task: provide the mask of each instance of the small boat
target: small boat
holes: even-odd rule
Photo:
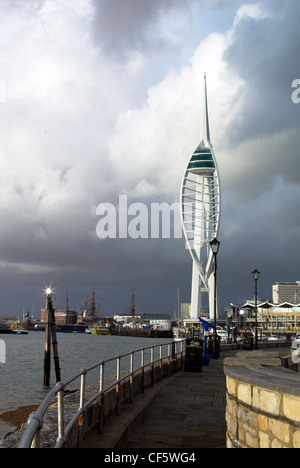
[[[25,328],[24,324],[23,324],[19,322],[15,322],[11,327],[11,332],[12,334],[21,335],[28,335],[28,331]]]
[[[173,337],[175,342],[185,341],[184,340],[186,339],[186,335],[185,332],[179,329],[175,329],[173,333]]]
[[[93,329],[92,332],[93,335],[111,335],[111,331],[109,327],[104,323],[102,322],[100,322],[95,324]]]
[[[109,327],[103,322],[98,322],[100,323],[95,323],[94,325],[90,325],[85,331],[86,334],[99,335],[111,335],[111,331]]]

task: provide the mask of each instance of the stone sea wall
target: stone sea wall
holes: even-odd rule
[[[300,448],[300,374],[281,367],[281,361],[278,354],[271,352],[254,352],[238,352],[236,358],[227,358],[224,362],[224,369],[227,381],[227,405],[226,410],[227,432],[227,448]]]

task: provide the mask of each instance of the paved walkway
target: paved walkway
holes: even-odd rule
[[[118,447],[125,448],[225,448],[226,425],[225,420],[225,408],[226,380],[223,371],[223,358],[212,360],[209,366],[204,366],[202,373],[182,372],[174,375],[169,379],[165,379],[159,388],[148,389],[131,405],[126,405],[126,410],[121,410],[121,416],[109,420],[109,426],[104,429],[104,434],[100,436],[96,434],[91,435],[84,445],[86,447],[113,448],[118,436],[114,436],[114,428],[126,428],[127,440],[123,438]],[[137,424],[133,413],[142,413],[142,416]]]
[[[208,448],[225,447],[226,424],[225,419],[225,408],[226,380],[223,371],[223,360],[211,361],[210,366],[205,366],[202,373],[196,373],[186,372],[178,374],[173,381],[165,385],[148,409],[142,421],[129,435],[126,448]]]

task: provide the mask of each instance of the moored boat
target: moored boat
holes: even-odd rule
[[[103,322],[99,322],[92,325],[90,325],[85,331],[86,334],[99,335],[111,335],[111,331],[109,327]]]
[[[178,329],[178,328],[174,330],[173,335],[174,341],[178,342],[181,341],[185,340],[186,338],[186,333],[180,329]]]
[[[25,329],[24,324],[23,324],[19,322],[15,322],[11,327],[11,332],[12,334],[21,335],[28,335],[28,331]]]
[[[93,335],[111,335],[111,331],[109,327],[104,323],[102,322],[98,322],[100,323],[95,323],[92,332]]]

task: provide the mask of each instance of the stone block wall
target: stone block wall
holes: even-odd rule
[[[300,448],[300,375],[280,367],[281,360],[275,357],[273,352],[269,359],[269,365],[267,365],[268,353],[253,353],[238,353],[237,358],[229,358],[224,361],[225,371],[227,382],[227,405],[226,410],[227,432],[227,448]],[[265,365],[259,364],[262,359]]]

